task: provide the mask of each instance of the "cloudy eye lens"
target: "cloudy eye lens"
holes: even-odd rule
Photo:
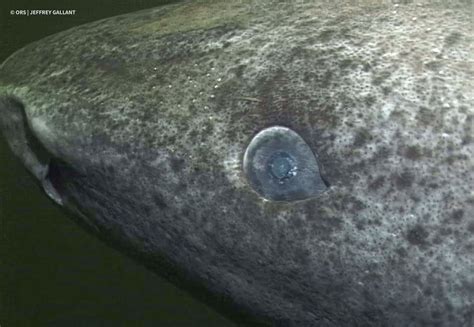
[[[259,195],[266,199],[276,201],[293,201],[306,199],[317,195],[328,188],[320,176],[319,167],[315,155],[301,136],[289,128],[279,126],[275,126],[263,130],[254,137],[247,148],[244,157],[243,168],[250,185]]]
[[[297,171],[297,166],[295,161],[288,153],[284,152],[276,152],[270,159],[268,164],[269,170],[272,176],[278,180],[281,185],[284,181],[296,175]]]

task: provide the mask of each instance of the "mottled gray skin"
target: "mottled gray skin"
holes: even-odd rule
[[[104,239],[158,272],[201,294],[204,289],[217,307],[236,310],[252,321],[287,326],[470,326],[474,316],[474,173],[471,4],[467,1],[445,4],[394,4],[371,1],[332,4],[321,1],[247,1],[229,2],[204,1],[174,5],[116,17],[71,29],[27,46],[8,59],[0,69],[0,125],[15,152],[56,202],[73,211],[80,222]],[[242,159],[249,141],[263,128],[275,125],[287,126],[301,135],[318,157],[322,175],[331,185],[327,192],[305,201],[280,202],[266,201],[251,188],[242,171]]]

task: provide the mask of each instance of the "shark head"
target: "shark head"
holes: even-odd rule
[[[74,219],[103,240],[175,282],[208,295],[216,307],[241,313],[247,322],[289,326],[394,325],[469,325],[473,320],[474,290],[474,245],[472,37],[469,13],[466,3],[443,4],[419,3],[394,6],[390,3],[303,1],[283,2],[249,0],[236,2],[214,1],[187,2],[124,15],[77,27],[25,46],[0,67],[0,126],[11,148],[54,202],[68,210]]]

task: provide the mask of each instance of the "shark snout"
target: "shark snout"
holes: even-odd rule
[[[25,110],[24,104],[17,98],[13,96],[4,96],[0,98],[0,129],[14,155],[19,158],[30,173],[38,180],[46,194],[57,204],[62,205],[63,201],[61,197],[50,181],[50,169],[51,155],[38,138],[30,126]]]

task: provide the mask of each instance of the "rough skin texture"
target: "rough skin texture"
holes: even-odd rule
[[[286,326],[469,326],[474,320],[474,192],[472,64],[473,56],[471,2],[402,2],[396,5],[380,1],[337,2],[315,1],[205,1],[187,2],[113,18],[74,28],[32,44],[10,57],[0,69],[0,123],[14,151],[32,171],[42,171],[31,158],[38,150],[26,148],[15,110],[25,110],[27,127],[50,155],[42,163],[49,171],[41,183],[56,193],[55,200],[76,213],[79,221],[105,240],[184,286],[207,291],[215,305],[239,311],[247,321]],[[303,201],[278,203],[264,200],[250,187],[242,171],[242,158],[249,142],[258,131],[273,125],[287,126],[300,134],[318,156],[323,177],[332,185],[323,195]]]

